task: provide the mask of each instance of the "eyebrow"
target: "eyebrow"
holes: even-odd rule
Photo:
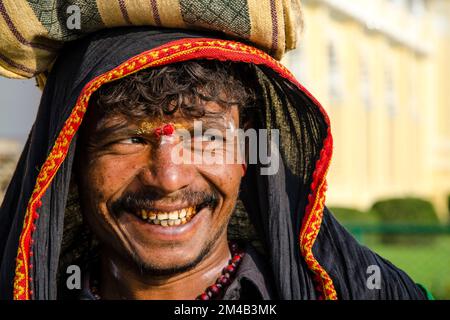
[[[99,141],[105,140],[109,137],[119,133],[134,133],[137,128],[132,122],[125,119],[120,119],[120,121],[110,121],[113,123],[108,123],[111,118],[109,117],[105,117],[98,121],[93,132],[92,136],[87,138],[90,139],[93,135]]]
[[[224,130],[227,128],[226,121],[225,119],[202,119],[203,120],[198,120],[196,121],[201,121],[202,125],[203,128],[210,129],[215,129]]]

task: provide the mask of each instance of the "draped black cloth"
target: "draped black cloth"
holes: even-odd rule
[[[251,66],[261,102],[260,118],[256,122],[260,128],[279,129],[281,161],[277,174],[265,176],[260,174],[260,165],[250,165],[241,187],[241,200],[260,239],[273,273],[277,294],[282,299],[318,299],[319,295],[313,275],[300,251],[299,236],[315,167],[327,135],[328,126],[315,101],[299,88],[266,65]],[[36,120],[33,126],[0,210],[0,298],[12,300],[17,250],[26,210],[37,176],[66,120],[69,116],[84,86],[92,79],[107,72],[130,58],[143,52],[178,39],[217,36],[177,30],[160,30],[144,27],[129,27],[99,32],[66,45],[51,72],[44,90]],[[325,207],[319,233],[313,247],[314,257],[330,276],[339,299],[426,299],[425,294],[405,273],[357,242],[336,220]],[[72,169],[76,147],[76,136],[70,146],[69,152],[43,197],[34,235],[31,261],[33,265],[31,287],[34,299],[58,299],[58,269],[67,248],[76,248],[81,245],[66,233],[68,221],[75,219],[66,212],[71,191]],[[367,268],[372,265],[379,266],[381,274],[381,289],[370,289],[366,284],[368,276]]]

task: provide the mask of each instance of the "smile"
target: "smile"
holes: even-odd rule
[[[163,226],[164,227],[179,226],[187,223],[194,217],[197,212],[197,210],[195,206],[185,208],[168,212],[142,210],[136,215],[149,223]]]

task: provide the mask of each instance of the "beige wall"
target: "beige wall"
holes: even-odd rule
[[[421,196],[433,201],[442,219],[447,220],[446,197],[450,192],[450,100],[447,95],[450,91],[450,64],[448,60],[450,56],[450,0],[427,0],[425,10],[412,11],[399,0],[360,0],[303,0],[305,27],[300,49],[290,53],[284,61],[303,83],[321,102],[330,115],[335,143],[334,158],[330,172],[328,200],[328,205],[347,206],[365,209],[378,199],[396,196]]]

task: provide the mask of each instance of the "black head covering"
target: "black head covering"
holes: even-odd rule
[[[247,47],[244,55],[217,50],[213,53],[200,50],[185,55],[183,59],[205,58],[237,61],[254,64],[254,75],[262,102],[258,124],[261,128],[280,129],[280,146],[281,164],[277,174],[264,176],[260,174],[261,165],[250,165],[242,184],[241,200],[262,242],[271,265],[278,296],[282,299],[312,299],[329,298],[352,299],[422,299],[426,297],[406,274],[355,241],[323,205],[325,175],[331,157],[332,143],[328,119],[318,102],[279,65],[260,51]],[[0,210],[0,294],[2,299],[21,298],[25,297],[18,287],[14,292],[14,279],[20,280],[20,264],[16,259],[26,211],[40,171],[86,85],[95,78],[108,72],[136,55],[180,39],[205,38],[214,36],[183,31],[130,27],[99,32],[67,45],[52,69],[45,87],[37,116]],[[68,199],[76,142],[76,134],[67,147],[67,154],[41,198],[30,248],[29,289],[31,299],[54,299],[58,297],[57,280],[62,244],[68,242],[64,225],[74,217],[65,216]],[[367,267],[377,265],[381,271],[381,288],[373,291],[366,286]],[[76,242],[63,247],[77,247]]]

